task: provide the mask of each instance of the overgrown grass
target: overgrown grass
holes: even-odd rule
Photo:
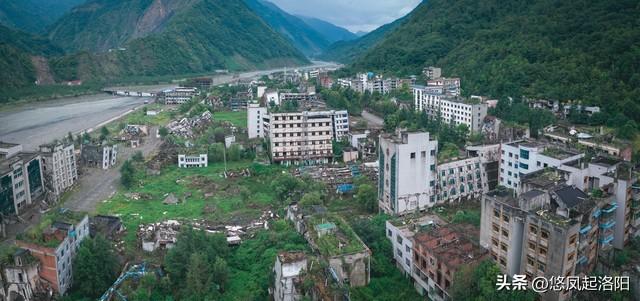
[[[147,177],[141,167],[137,167],[136,183],[130,191],[120,191],[110,199],[100,204],[97,209],[97,213],[116,215],[120,216],[128,230],[125,239],[127,249],[133,252],[136,247],[136,230],[140,224],[150,223],[170,219],[186,220],[203,219],[220,223],[250,220],[259,217],[262,211],[274,205],[274,196],[270,188],[271,177],[268,172],[274,172],[282,168],[275,166],[260,167],[269,170],[262,174],[250,177],[242,177],[225,179],[222,175],[225,164],[217,163],[204,168],[180,169],[176,166],[171,166],[163,169],[160,176]],[[228,170],[236,170],[250,167],[252,163],[248,161],[228,163]],[[174,205],[163,204],[164,199],[170,194],[174,194],[181,202]],[[247,200],[243,200],[238,192],[244,186],[249,192]],[[128,192],[140,194],[140,199],[136,200],[126,196]],[[192,194],[185,201],[186,193]],[[212,193],[210,197],[205,197],[205,193]]]
[[[221,111],[217,112],[214,112],[213,117],[214,115],[214,121],[226,121],[231,122],[234,126],[246,128],[247,126],[247,112],[245,111],[231,112],[233,111]]]

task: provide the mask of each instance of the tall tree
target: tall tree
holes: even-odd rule
[[[81,244],[73,263],[73,270],[74,280],[72,292],[84,297],[96,298],[102,295],[112,284],[118,274],[119,268],[118,261],[113,247],[109,242],[100,235],[95,238],[87,238]]]

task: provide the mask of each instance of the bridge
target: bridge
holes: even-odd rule
[[[110,94],[119,96],[140,97],[153,97],[157,94],[154,92],[132,91],[126,90],[124,90],[102,89],[102,91]]]

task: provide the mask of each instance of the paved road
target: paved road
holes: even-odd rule
[[[93,127],[112,118],[119,116],[144,103],[147,98],[124,97],[117,97],[105,94],[78,97],[31,104],[0,112],[0,140],[23,144],[24,150],[35,150],[38,145],[46,143],[65,137],[69,132],[76,133]]]
[[[382,128],[384,125],[384,120],[381,118],[373,114],[363,110],[361,114],[362,117],[368,121],[369,127],[376,128]]]

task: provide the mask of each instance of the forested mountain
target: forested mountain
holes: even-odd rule
[[[62,50],[52,45],[47,39],[22,32],[0,25],[0,83],[0,94],[8,90],[22,87],[26,85],[31,85],[37,80],[37,71],[32,60],[38,56],[62,54]]]
[[[103,81],[125,78],[190,74],[208,72],[218,69],[240,70],[287,65],[298,65],[307,62],[306,58],[283,37],[276,33],[240,0],[93,0],[75,9],[60,20],[51,32],[51,38],[70,51],[87,47],[92,44],[100,46],[96,50],[114,49],[104,52],[81,51],[71,55],[50,57],[48,61],[51,72],[57,81],[80,79]]]
[[[345,63],[349,63],[364,54],[367,50],[376,45],[389,33],[393,31],[405,21],[408,16],[406,16],[391,23],[382,26],[373,31],[353,40],[345,41],[339,41],[329,46],[329,48],[319,57],[324,60]]]
[[[323,35],[324,38],[330,43],[334,43],[338,41],[345,41],[352,40],[358,38],[357,35],[344,28],[338,26],[326,21],[315,18],[303,16],[296,16],[299,18],[316,31]]]
[[[48,27],[72,8],[85,2],[87,0],[0,0],[0,24],[16,29],[33,33],[45,33]]]
[[[635,0],[597,1],[578,0],[574,1],[538,0],[528,1],[464,0],[458,1],[430,0],[422,3],[410,15],[409,19],[379,43],[357,58],[350,67],[351,71],[367,70],[404,74],[418,74],[425,65],[441,66],[446,76],[462,76],[463,92],[497,97],[522,95],[563,100],[575,100],[601,105],[612,117],[611,122],[625,120],[619,113],[623,112],[629,119],[640,120],[640,22],[640,5]]]
[[[324,36],[306,23],[303,20],[284,11],[272,3],[264,0],[244,0],[247,5],[259,16],[277,32],[289,39],[295,47],[308,56],[314,56],[319,54],[327,48],[330,43]]]

